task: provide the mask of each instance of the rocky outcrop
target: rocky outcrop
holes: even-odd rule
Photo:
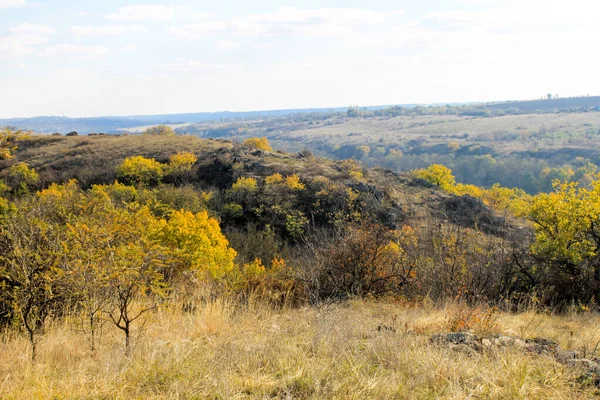
[[[469,332],[458,332],[454,333],[438,334],[431,337],[430,342],[433,345],[444,347],[469,355],[481,354],[494,349],[510,348],[522,351],[529,354],[547,355],[553,357],[558,363],[585,371],[577,380],[581,383],[591,384],[600,387],[600,358],[593,357],[587,358],[576,351],[565,350],[561,349],[555,341],[547,338],[537,338],[527,339],[514,336],[500,335],[491,336],[483,339]]]

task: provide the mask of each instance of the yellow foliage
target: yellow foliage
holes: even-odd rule
[[[484,190],[481,188],[477,186],[468,184],[460,184],[460,183],[455,185],[452,192],[458,196],[469,195],[476,198],[482,198]]]
[[[0,197],[0,219],[4,216],[16,211],[17,210],[15,205],[8,200],[2,197]]]
[[[10,191],[10,187],[7,185],[6,185],[4,181],[0,180],[0,194],[2,194]]]
[[[233,270],[236,253],[229,245],[228,241],[222,233],[218,221],[210,217],[206,211],[195,214],[183,210],[172,212],[167,220],[161,220],[155,236],[158,242],[170,249],[174,255],[186,269],[190,269],[216,279],[223,277]]]
[[[0,160],[5,159],[9,159],[13,157],[13,152],[17,149],[16,142],[25,138],[29,137],[30,133],[23,131],[14,131],[7,127],[1,130],[0,131]]]
[[[176,175],[181,175],[190,172],[193,166],[197,162],[197,157],[193,153],[187,152],[180,152],[169,157],[169,163],[167,168],[169,173]]]
[[[349,174],[352,179],[355,180],[359,181],[363,179],[364,178],[364,174],[360,171],[349,171]]]
[[[111,185],[94,185],[91,190],[92,192],[103,193],[110,197],[110,199],[116,203],[120,203],[124,204],[133,202],[137,199],[138,195],[138,191],[135,187],[122,184],[116,181]]]
[[[455,178],[452,173],[452,170],[442,165],[438,164],[431,164],[427,169],[423,169],[414,171],[416,176],[429,182],[434,185],[438,186],[444,190],[451,191],[455,184]]]
[[[555,182],[555,192],[546,194],[540,194],[534,197],[529,214],[529,219],[534,222],[536,238],[533,248],[535,254],[542,255],[550,261],[571,265],[579,265],[585,260],[590,260],[598,255],[598,237],[597,226],[599,225],[600,205],[600,177],[596,176],[591,189],[581,188],[575,182],[565,183]]]
[[[274,258],[272,261],[271,266],[271,270],[275,272],[279,272],[284,270],[288,267],[287,266],[285,259],[281,258]]]
[[[262,263],[262,260],[258,259],[255,259],[252,263],[244,265],[244,275],[245,273],[247,279],[254,279],[258,278],[263,275],[266,271],[266,269]]]
[[[267,185],[271,185],[281,183],[283,180],[283,178],[281,174],[277,173],[274,174],[269,176],[265,178],[265,182]]]
[[[359,152],[360,157],[368,157],[371,151],[370,147],[366,145],[362,145],[364,146],[358,146],[357,148],[358,154]]]
[[[156,183],[160,181],[164,174],[164,170],[163,165],[153,159],[149,159],[142,156],[133,156],[125,159],[117,168],[117,176],[127,181],[132,183],[145,185],[151,183]]]
[[[296,173],[287,177],[286,178],[286,185],[289,189],[296,190],[303,190],[305,189],[305,185],[301,182],[299,177]]]
[[[460,149],[460,145],[456,142],[452,142],[448,143],[448,149],[453,152],[454,152]]]
[[[54,183],[49,187],[37,193],[36,196],[41,205],[40,209],[54,218],[58,218],[62,220],[68,220],[79,214],[86,212],[91,203],[80,188],[76,180],[71,180],[66,183],[61,185]]]
[[[254,192],[258,189],[258,185],[256,179],[253,178],[239,177],[236,182],[232,185],[232,189],[236,192]]]
[[[483,191],[482,196],[485,203],[490,207],[495,210],[503,212],[508,210],[517,216],[525,216],[528,210],[531,199],[531,196],[520,189],[513,189],[502,187],[498,184],[494,184],[491,189]]]
[[[39,180],[39,176],[33,168],[29,168],[26,164],[21,162],[14,165],[9,168],[8,175],[10,180],[14,186],[20,186],[25,188],[32,185],[36,184]]]
[[[253,137],[248,139],[243,142],[243,144],[247,146],[255,149],[267,151],[271,151],[273,150],[267,138],[266,137],[258,138]]]
[[[532,197],[520,189],[513,189],[502,187],[498,184],[493,185],[492,188],[486,190],[475,185],[456,183],[451,170],[443,165],[434,164],[425,169],[416,170],[412,172],[418,177],[424,179],[448,192],[459,196],[468,195],[480,199],[489,207],[497,211],[502,212],[509,211],[518,217],[523,217],[527,214]]]
[[[341,161],[341,168],[348,172],[355,171],[362,171],[362,166],[357,160],[353,159],[346,159]]]

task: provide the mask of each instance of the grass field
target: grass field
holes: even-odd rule
[[[558,148],[571,145],[586,147],[591,144],[596,148],[600,145],[600,111],[587,113],[569,113],[518,115],[488,118],[451,116],[430,116],[341,120],[337,123],[286,132],[275,132],[270,135],[274,141],[286,141],[306,143],[316,142],[325,143],[331,146],[348,144],[388,146],[394,144],[405,144],[411,140],[422,138],[430,145],[438,143],[456,142],[462,145],[482,142],[492,146],[501,153],[538,148]]]
[[[433,333],[447,332],[448,318],[456,312],[456,305],[433,307],[390,302],[356,301],[321,307],[279,310],[258,304],[240,307],[226,301],[217,300],[199,307],[192,313],[183,313],[178,307],[164,308],[151,315],[135,345],[133,356],[129,359],[123,355],[121,334],[106,323],[100,345],[94,354],[90,352],[84,335],[71,323],[51,324],[39,347],[39,359],[34,365],[30,362],[27,341],[22,337],[6,334],[0,343],[0,399],[241,399],[245,398],[434,399],[494,398],[499,399],[584,399],[598,395],[596,388],[578,383],[577,378],[585,371],[560,364],[548,355],[527,354],[512,348],[490,349],[482,353],[469,353],[432,345],[429,340]],[[527,311],[521,314],[499,313],[490,333],[508,331],[523,337],[540,336],[556,340],[563,349],[594,348],[600,337],[600,316],[591,313],[556,316]]]

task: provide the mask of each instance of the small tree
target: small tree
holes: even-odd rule
[[[107,285],[109,278],[107,266],[110,245],[110,241],[114,239],[107,231],[111,228],[104,223],[99,215],[91,215],[84,221],[68,226],[67,239],[66,243],[67,253],[63,269],[65,285],[76,299],[81,309],[83,316],[81,327],[84,332],[88,334],[91,352],[95,350],[97,333],[98,328],[102,326],[104,321],[101,317],[102,311],[106,309],[110,301]],[[96,223],[89,219],[97,219]]]
[[[181,271],[190,270],[204,277],[215,278],[220,278],[232,271],[234,267],[234,260],[236,253],[229,245],[227,238],[222,233],[218,221],[210,217],[206,211],[201,212],[196,214],[182,210],[172,212],[167,221],[162,221],[155,237],[159,243],[169,249],[178,261]],[[170,268],[170,275],[178,272]]]
[[[133,244],[118,247],[112,254],[113,260],[110,277],[107,283],[108,292],[110,296],[110,307],[106,313],[117,328],[123,331],[125,338],[125,352],[126,356],[131,356],[131,344],[132,324],[139,319],[146,313],[157,308],[157,299],[165,296],[166,285],[157,265],[157,249]]]
[[[1,295],[11,306],[11,312],[13,319],[21,325],[26,332],[31,346],[31,360],[35,361],[37,354],[37,346],[44,331],[45,321],[52,311],[54,304],[62,296],[59,289],[61,283],[59,266],[62,255],[60,232],[56,226],[47,223],[40,219],[32,211],[15,214],[4,223],[0,232],[0,272],[2,288]]]
[[[176,134],[174,130],[170,127],[166,125],[161,125],[163,124],[148,128],[142,133],[145,135],[170,136],[175,136]]]
[[[119,330],[123,331],[125,338],[125,355],[131,356],[131,339],[133,323],[140,319],[144,315],[157,307],[157,301],[166,295],[167,286],[162,273],[164,261],[164,252],[161,246],[152,242],[149,237],[156,228],[156,221],[147,208],[137,209],[133,208],[112,210],[104,217],[104,225],[109,227],[103,240],[106,251],[105,259],[106,267],[106,290],[109,300],[104,312]]]

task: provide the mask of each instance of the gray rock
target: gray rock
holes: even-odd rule
[[[442,346],[449,347],[454,347],[459,345],[468,347],[476,351],[482,351],[482,346],[480,340],[477,336],[471,333],[465,332],[457,332],[455,333],[442,334],[434,335],[431,339],[431,343]]]

